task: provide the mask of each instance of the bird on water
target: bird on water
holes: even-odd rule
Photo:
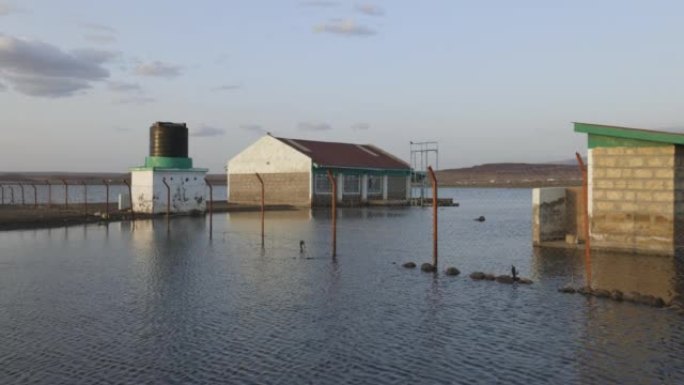
[[[305,242],[304,240],[300,240],[299,245],[300,249],[300,253],[304,253],[305,249]]]

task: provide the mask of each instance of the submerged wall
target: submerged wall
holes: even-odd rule
[[[186,213],[194,211],[205,211],[207,197],[205,178],[206,170],[189,169],[187,170],[132,170],[132,204],[135,212],[155,214],[166,212],[168,198],[170,198],[170,212],[175,213]],[[170,195],[164,183],[164,178],[170,189]]]

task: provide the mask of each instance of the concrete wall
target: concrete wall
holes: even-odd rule
[[[285,204],[299,206],[310,206],[310,172],[284,172],[282,173],[259,173],[264,182],[265,200],[265,204]],[[230,187],[229,200],[232,203],[251,204],[260,204],[261,200],[261,185],[254,173],[244,174],[238,174],[230,173],[228,182]]]
[[[533,189],[533,222],[533,244],[538,245],[543,242],[565,239],[566,231],[566,196],[564,187],[558,187],[556,188],[537,188]]]
[[[294,173],[309,172],[312,167],[312,162],[309,157],[276,139],[270,136],[264,136],[234,157],[228,163],[228,174],[248,174],[261,173],[265,174],[274,173]]]
[[[684,146],[676,146],[675,151],[675,201],[675,228],[674,232],[675,236],[675,246],[677,254],[684,256]]]
[[[598,147],[590,150],[589,155],[590,177],[590,208],[592,247],[627,251],[670,255],[674,253],[675,229],[675,145],[647,147]]]
[[[185,213],[193,211],[206,211],[207,190],[204,178],[207,172],[202,171],[188,171],[142,170],[140,171],[132,171],[132,181],[131,185],[133,209],[137,212],[144,213],[165,213],[167,208],[167,189],[163,182],[163,177],[170,186],[170,196],[171,200],[170,211],[174,213]]]

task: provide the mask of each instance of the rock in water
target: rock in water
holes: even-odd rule
[[[616,301],[623,301],[624,295],[620,290],[614,290],[612,291],[611,292],[611,298]]]
[[[436,270],[435,266],[429,263],[423,263],[421,266],[421,270],[424,272],[435,272]]]
[[[405,268],[415,268],[416,266],[417,265],[413,262],[407,262],[402,265]]]
[[[514,277],[512,277],[508,275],[501,275],[496,277],[496,281],[500,283],[508,284],[512,284],[515,282],[513,278]]]
[[[519,278],[517,282],[521,284],[523,284],[528,285],[533,283],[534,282],[530,279],[526,278]]]
[[[480,280],[485,279],[485,274],[482,272],[474,272],[470,274],[469,277],[474,280]]]
[[[452,276],[456,276],[460,274],[460,272],[457,268],[453,267],[448,267],[445,272],[446,274],[447,275]]]
[[[572,294],[576,293],[576,289],[571,286],[564,286],[566,287],[559,288],[558,291],[562,293],[568,293]]]

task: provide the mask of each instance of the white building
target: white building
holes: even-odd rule
[[[230,160],[227,167],[228,171],[229,202],[234,203],[252,204],[260,202],[261,188],[257,173],[263,178],[265,189],[265,200],[267,204],[283,204],[299,206],[325,206],[331,203],[331,187],[327,175],[328,169],[334,174],[338,188],[336,200],[341,204],[353,206],[377,203],[407,203],[410,198],[410,165],[398,158],[372,145],[367,145],[280,138],[266,135],[248,147]]]

